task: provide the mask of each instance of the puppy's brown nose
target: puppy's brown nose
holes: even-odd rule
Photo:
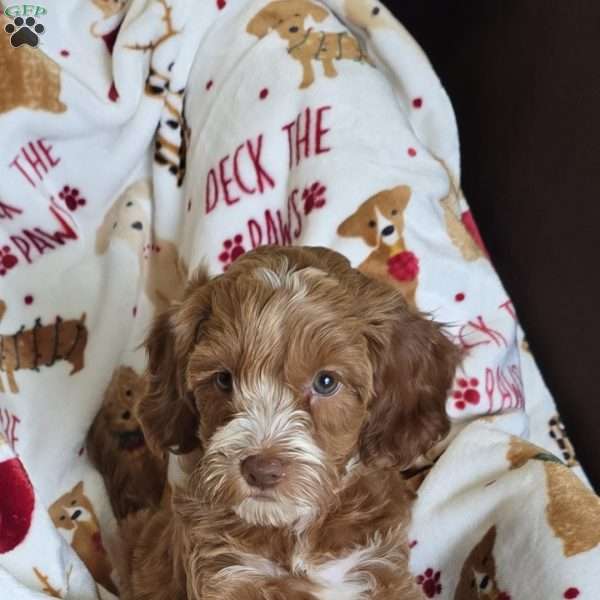
[[[276,458],[259,455],[252,455],[244,460],[241,464],[241,471],[244,478],[249,485],[262,489],[271,488],[277,485],[285,475],[283,462]]]

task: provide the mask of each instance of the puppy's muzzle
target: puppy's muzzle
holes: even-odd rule
[[[274,457],[269,457],[258,454],[246,458],[241,464],[241,473],[245,480],[249,485],[263,490],[276,487],[285,477],[285,472],[284,463],[280,460]]]

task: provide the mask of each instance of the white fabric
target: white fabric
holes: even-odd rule
[[[576,586],[582,598],[592,598],[598,586],[597,547],[567,559],[544,519],[545,488],[542,469],[537,463],[519,472],[506,458],[512,434],[524,436],[568,460],[549,433],[556,408],[525,342],[513,308],[479,240],[467,204],[459,189],[459,144],[452,107],[425,55],[408,33],[374,0],[299,2],[300,26],[307,28],[306,42],[296,48],[276,31],[249,26],[267,0],[134,0],[125,2],[62,0],[61,5],[40,1],[47,10],[39,49],[9,46],[9,35],[0,30],[0,65],[10,84],[0,81],[0,301],[0,333],[5,344],[20,344],[20,365],[1,363],[0,422],[6,441],[0,448],[0,462],[20,460],[33,484],[35,504],[30,525],[19,544],[0,554],[0,598],[34,598],[46,587],[66,598],[96,599],[92,578],[71,547],[93,546],[95,576],[105,582],[107,552],[98,544],[100,525],[105,546],[111,545],[114,523],[99,479],[82,451],[86,433],[113,372],[120,364],[143,370],[144,354],[137,349],[151,319],[183,285],[182,269],[204,262],[217,274],[240,252],[272,242],[329,246],[347,255],[355,265],[388,272],[391,280],[413,293],[416,306],[449,325],[452,334],[469,352],[447,404],[457,437],[424,482],[415,508],[413,566],[427,597],[453,598],[463,562],[490,523],[498,527],[495,550],[499,582],[496,598],[558,598]],[[72,498],[87,510],[82,543],[58,522],[61,506]],[[303,55],[316,34],[318,49],[339,43],[332,73],[322,59]],[[509,416],[461,429],[476,416],[507,411]],[[0,544],[10,526],[18,533],[23,527],[0,519]],[[393,249],[387,249],[382,229],[393,225]],[[55,350],[57,331],[71,341],[67,349]],[[390,205],[367,202],[382,191]],[[110,35],[124,18],[111,55]],[[369,245],[370,219],[376,222],[374,245]],[[13,479],[20,472],[13,462],[4,468]],[[29,494],[25,484],[19,502],[26,507]],[[481,485],[496,477],[498,483],[482,490]],[[542,536],[555,544],[531,544]]]

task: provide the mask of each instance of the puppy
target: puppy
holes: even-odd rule
[[[126,519],[121,531],[126,547],[123,599],[206,600],[415,600],[423,598],[408,569],[407,531],[412,496],[399,472],[449,431],[444,404],[460,354],[436,325],[410,308],[397,288],[367,277],[336,252],[318,248],[280,248],[262,247],[236,260],[223,276],[210,280],[201,272],[190,282],[182,301],[157,318],[148,337],[148,391],[136,408],[148,443],[159,452],[173,447],[181,452],[201,449],[185,489],[175,489],[171,508]]]
[[[319,5],[307,0],[274,0],[256,14],[247,27],[247,32],[261,38],[267,35],[271,30],[275,30],[283,40],[288,41],[288,53],[302,65],[303,73],[300,89],[308,88],[315,80],[312,61],[316,60],[322,62],[324,75],[330,78],[337,77],[334,61],[345,59],[372,64],[357,39],[348,32],[339,33],[316,31],[306,27],[305,20],[310,17],[319,23],[329,16],[329,12]]]
[[[105,393],[102,406],[93,423],[88,434],[87,447],[90,460],[102,474],[116,518],[121,520],[128,514],[146,507],[159,505],[165,485],[166,475],[166,462],[162,456],[155,456],[148,449],[139,423],[134,414],[134,406],[144,391],[143,379],[131,367],[121,366],[115,372]]]

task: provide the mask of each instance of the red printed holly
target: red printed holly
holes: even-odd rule
[[[34,507],[34,491],[26,472],[18,458],[11,458],[0,463],[0,554],[6,553],[12,550],[24,540],[30,528]]]
[[[391,257],[388,261],[388,272],[390,276],[399,281],[411,281],[415,280],[419,272],[419,263],[418,259],[412,251],[403,251]]]
[[[324,206],[326,202],[325,193],[327,189],[324,185],[317,181],[312,184],[313,185],[308,186],[303,190],[302,197],[304,204],[304,214],[306,215],[310,214],[313,210]]]
[[[433,598],[437,595],[440,595],[442,591],[442,586],[440,581],[441,577],[441,571],[435,571],[431,568],[429,568],[422,574],[416,577],[417,584],[421,586],[424,594],[428,598]]]

